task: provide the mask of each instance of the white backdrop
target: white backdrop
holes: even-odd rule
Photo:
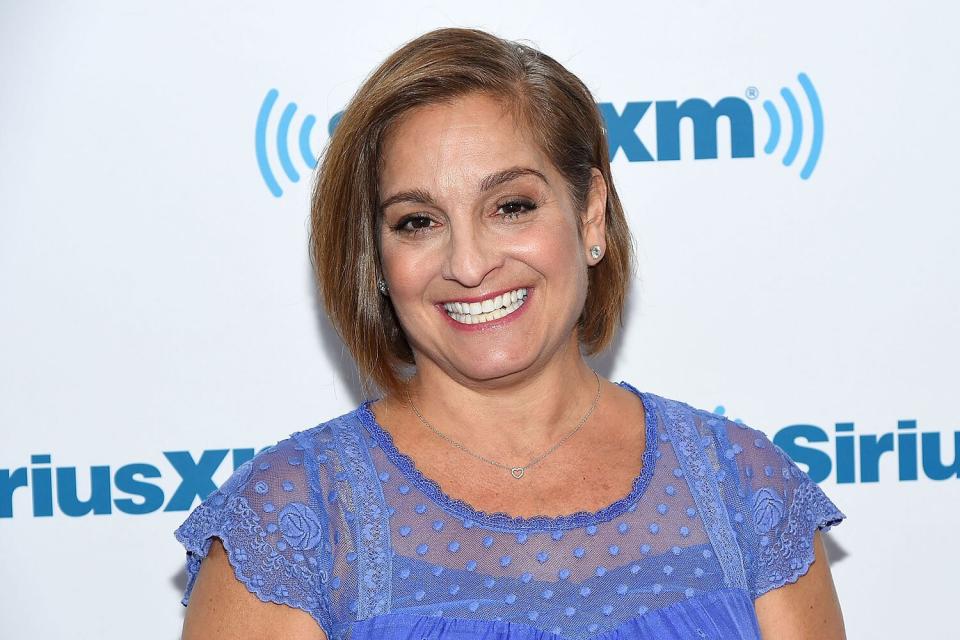
[[[957,162],[960,47],[953,33],[960,11],[946,3],[594,2],[469,3],[17,2],[0,2],[0,384],[0,638],[177,638],[182,623],[183,551],[172,534],[199,497],[255,449],[353,408],[361,400],[349,361],[318,311],[305,250],[310,171],[297,146],[307,114],[317,119],[308,137],[314,153],[327,141],[327,123],[380,60],[405,41],[439,26],[472,26],[532,42],[583,78],[600,102],[623,114],[627,103],[735,98],[753,114],[752,157],[731,158],[731,126],[720,118],[717,159],[694,159],[694,127],[684,119],[677,161],[632,161],[619,149],[613,172],[637,240],[639,270],[623,332],[613,350],[596,364],[607,377],[743,420],[777,438],[801,462],[813,462],[827,493],[850,518],[828,536],[850,638],[943,637],[956,613],[960,422],[957,412],[960,212],[954,190]],[[806,73],[822,106],[822,152],[807,180],[799,175],[815,143],[814,109],[797,77]],[[910,481],[911,451],[892,436],[908,420],[915,420],[927,465]],[[272,88],[279,96],[263,122],[265,160],[283,193],[275,197],[257,164],[257,119]],[[296,102],[288,136],[295,183],[282,167],[278,139],[282,110]],[[862,474],[862,442],[894,445],[879,461],[877,482]],[[635,136],[657,158],[657,104],[634,127]],[[783,164],[794,129],[784,89],[795,95],[803,127],[795,162]],[[767,99],[780,115],[782,130],[776,150],[765,153],[771,127]],[[853,423],[855,441],[837,432],[836,423]],[[934,480],[937,443],[946,479]],[[836,451],[854,441],[854,458]],[[823,441],[787,440],[798,432]]]

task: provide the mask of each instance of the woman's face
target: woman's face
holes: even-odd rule
[[[383,217],[380,229],[381,262],[391,301],[420,368],[430,362],[460,381],[488,382],[541,367],[577,347],[575,327],[587,295],[587,266],[598,262],[588,254],[592,244],[605,249],[603,219],[607,190],[599,171],[594,170],[594,180],[584,218],[589,221],[578,235],[579,215],[569,198],[565,181],[537,146],[520,131],[509,114],[492,98],[476,92],[446,104],[427,105],[408,112],[395,126],[383,144],[383,164],[379,187]]]

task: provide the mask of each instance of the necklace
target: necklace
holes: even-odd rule
[[[486,463],[509,471],[513,478],[518,480],[524,477],[526,470],[534,466],[556,450],[582,427],[594,411],[599,401],[601,386],[599,375],[593,371],[597,381],[597,389],[596,394],[590,407],[572,430],[546,451],[523,466],[512,466],[503,464],[487,458],[470,450],[462,444],[435,428],[420,412],[410,398],[408,388],[404,388],[405,399],[420,421],[435,434],[469,455]]]

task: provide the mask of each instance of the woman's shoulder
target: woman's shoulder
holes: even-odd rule
[[[777,487],[776,494],[785,498],[790,490],[799,491],[815,484],[806,473],[763,430],[727,416],[680,400],[646,393],[656,408],[657,430],[661,443],[672,443],[678,459],[687,460],[687,467],[709,475],[720,483],[721,494],[727,502],[744,501],[755,495],[768,496],[772,493],[770,487]]]
[[[209,546],[209,534],[239,528],[260,534],[258,523],[263,520],[283,519],[289,513],[296,513],[321,526],[315,528],[323,531],[328,499],[326,488],[332,481],[330,470],[336,467],[335,463],[327,464],[335,452],[334,435],[343,428],[339,425],[351,425],[357,409],[302,430],[295,431],[260,450],[236,467],[229,477],[195,507],[176,532],[176,537],[192,552],[203,558]]]
[[[370,413],[366,408],[369,402],[364,402],[354,409],[306,428],[292,432],[258,451],[254,457],[239,467],[226,485],[243,481],[247,475],[255,470],[282,469],[290,473],[300,473],[304,468],[304,461],[323,464],[335,457],[341,445],[368,439],[367,434],[365,415]],[[287,464],[280,464],[285,460]]]
[[[658,408],[660,441],[671,443],[684,472],[699,490],[694,492],[703,513],[712,512],[723,522],[733,530],[751,594],[755,598],[772,589],[797,580],[814,561],[813,536],[817,530],[827,531],[846,517],[818,485],[778,446],[761,430],[717,413],[677,400],[648,394]],[[714,501],[722,503],[722,509],[710,509]]]
[[[721,408],[711,410],[678,399],[643,391],[642,396],[648,404],[648,408],[653,416],[656,431],[663,442],[681,440],[689,452],[691,446],[698,451],[713,450],[722,457],[732,461],[746,451],[748,458],[778,458],[786,455],[763,430],[730,418],[723,414]]]
[[[294,432],[259,451],[250,459],[240,464],[226,480],[197,506],[174,533],[187,552],[187,583],[182,600],[184,606],[189,602],[201,562],[210,553],[212,538],[220,539],[238,579],[262,601],[280,603],[307,611],[326,630],[330,629],[330,605],[326,587],[332,571],[332,551],[338,536],[337,489],[344,467],[336,451],[363,444],[358,408],[309,428]]]

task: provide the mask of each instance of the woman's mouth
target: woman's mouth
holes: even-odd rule
[[[527,288],[520,288],[500,294],[490,298],[474,302],[464,302],[456,301],[443,303],[444,308],[450,318],[461,324],[474,325],[498,320],[513,313],[523,305],[527,294]]]

